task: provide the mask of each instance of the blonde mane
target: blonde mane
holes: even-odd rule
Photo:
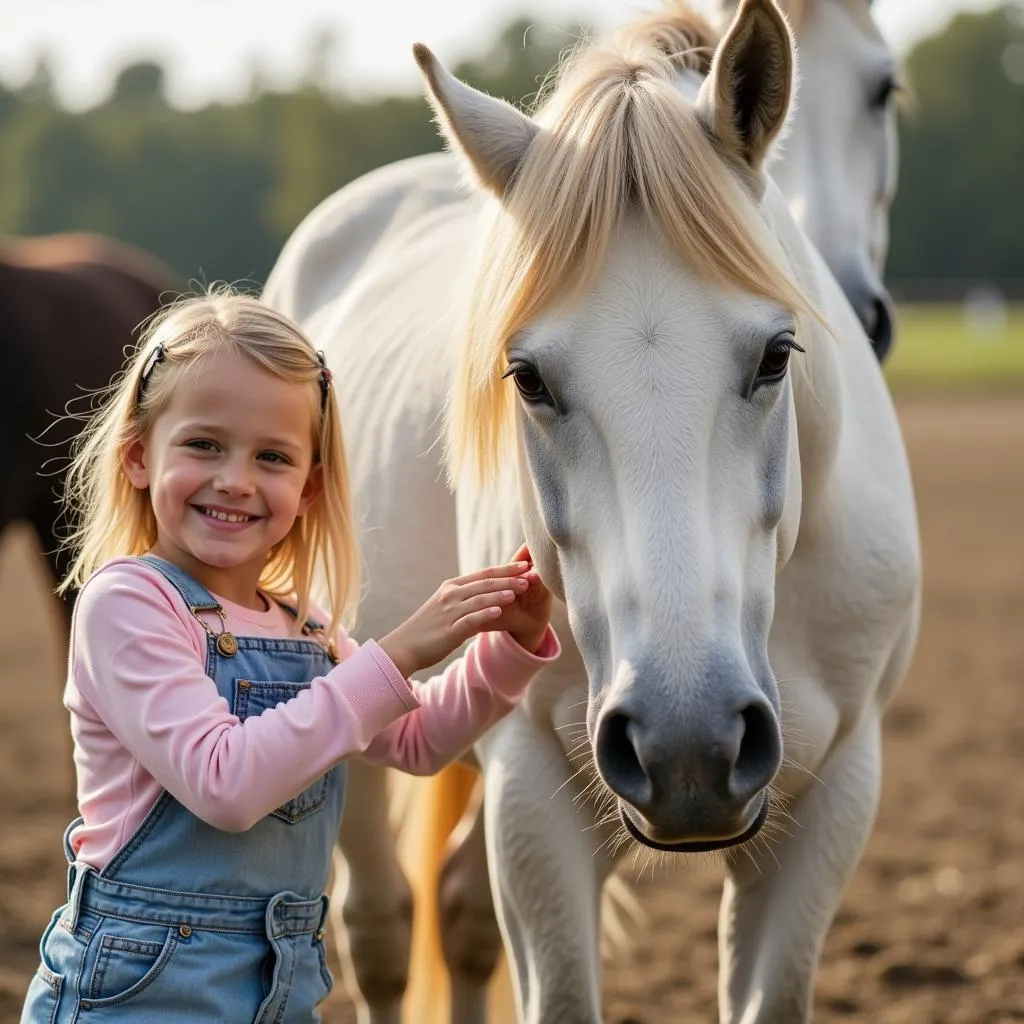
[[[709,135],[696,110],[676,89],[677,58],[666,54],[663,41],[683,38],[660,22],[652,40],[637,27],[576,54],[561,68],[555,88],[536,118],[542,127],[527,151],[485,234],[465,327],[448,420],[448,457],[453,479],[467,468],[486,480],[503,451],[513,407],[508,383],[502,380],[505,349],[512,338],[539,315],[585,290],[600,268],[610,240],[626,218],[641,217],[655,227],[682,262],[710,283],[769,299],[796,313],[816,314],[794,280],[782,252],[736,170]]]
[[[691,70],[703,76],[707,76],[719,36],[707,18],[692,10],[684,0],[667,0],[664,9],[643,15],[619,29],[612,38],[622,46],[651,45],[668,57],[677,71]]]

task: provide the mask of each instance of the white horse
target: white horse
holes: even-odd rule
[[[525,534],[545,578],[564,598],[581,661],[570,643],[560,664],[534,684],[526,703],[481,742],[492,876],[523,1020],[599,1021],[598,898],[614,857],[604,838],[620,824],[639,842],[668,850],[724,848],[753,838],[763,826],[771,784],[801,827],[732,859],[722,908],[722,1019],[741,1022],[806,1020],[820,942],[872,822],[878,786],[878,720],[913,651],[919,600],[918,551],[912,492],[891,402],[853,312],[761,170],[770,144],[783,123],[791,87],[791,43],[785,23],[769,0],[744,0],[699,93],[665,59],[634,42],[622,54],[596,47],[563,79],[538,123],[457,83],[422,49],[418,55],[450,138],[496,203],[469,199],[455,186],[445,157],[386,167],[344,190],[299,228],[268,284],[267,299],[297,319],[330,356],[347,416],[370,581],[360,629],[368,635],[392,623],[455,567],[501,556]],[[354,779],[342,838],[348,954],[373,1021],[396,1020],[408,946],[408,890],[392,855],[380,779]],[[509,403],[498,379],[508,360],[521,398],[516,417],[518,466],[507,461],[495,488],[460,480],[455,521],[430,445],[450,379],[460,380],[453,416],[456,455],[479,441],[483,458],[505,448],[496,411]],[[480,982],[494,961],[485,935],[477,942],[472,886],[446,905],[445,952],[477,987],[452,985],[456,1018],[480,1014]],[[593,762],[617,804],[615,820],[594,828],[596,809],[573,805],[580,789],[567,748],[584,704]],[[462,302],[470,303],[468,341],[460,353],[452,343]],[[780,707],[799,719],[781,754]]]
[[[881,280],[888,247],[888,215],[897,186],[898,166],[896,99],[902,86],[896,60],[873,18],[871,0],[782,0],[779,5],[789,19],[800,58],[794,113],[789,118],[783,146],[777,146],[768,172],[786,197],[794,217],[825,258],[862,323],[880,361],[886,357],[894,341],[893,303]],[[624,33],[652,37],[668,51],[685,43],[693,15],[683,0],[667,0],[665,9],[639,20]],[[723,31],[735,14],[738,0],[715,0],[712,17]]]
[[[797,221],[821,252],[861,321],[880,360],[884,359],[894,342],[893,303],[881,280],[888,248],[888,216],[897,185],[898,162],[896,98],[902,86],[896,60],[873,19],[870,0],[789,0],[782,4],[794,29],[799,57],[797,116],[792,117],[781,155],[769,168],[772,177],[786,196]],[[735,11],[736,4],[723,0],[726,12]]]

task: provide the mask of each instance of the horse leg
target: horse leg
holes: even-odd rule
[[[553,730],[541,730],[519,709],[488,733],[477,746],[485,776],[484,806],[492,889],[511,967],[519,1018],[525,1024],[601,1024],[600,901],[602,886],[613,865],[602,851],[603,837],[572,804],[576,791],[571,766]]]
[[[820,782],[813,782],[789,809],[796,826],[766,840],[764,849],[735,852],[730,861],[719,917],[719,990],[720,1018],[723,1024],[799,1024],[810,1020],[814,978],[823,942],[847,881],[857,865],[875,818],[881,779],[880,721],[878,713],[872,709],[855,731],[847,737],[818,771]]]
[[[336,877],[333,906],[340,906],[340,921],[334,916],[335,933],[348,992],[357,1004],[358,1024],[401,1024],[401,1001],[407,984],[411,943],[413,902],[410,887],[399,864],[389,820],[386,772],[352,758],[348,763],[347,805],[339,837],[340,857],[335,858]]]
[[[451,1024],[483,1024],[487,1019],[488,985],[498,963],[502,948],[500,931],[494,909],[488,873],[484,821],[481,809],[482,786],[479,786],[459,828],[453,835],[451,849],[442,869],[438,893],[442,948],[451,983]]]

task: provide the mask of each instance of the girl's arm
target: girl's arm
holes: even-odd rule
[[[535,653],[530,653],[506,632],[487,632],[476,637],[463,656],[448,666],[444,672],[414,687],[420,707],[391,724],[372,741],[362,754],[364,759],[373,763],[393,766],[418,775],[432,774],[463,754],[479,736],[509,712],[520,700],[529,682],[539,669],[559,656],[560,646],[554,631],[548,626]]]
[[[364,752],[366,760],[395,766],[415,774],[432,774],[464,753],[476,739],[515,706],[535,672],[560,654],[559,642],[549,624],[553,597],[534,569],[526,545],[522,545],[507,565],[486,568],[445,582],[412,616],[380,640],[380,646],[405,676],[441,661],[471,635],[480,632],[463,656],[415,691],[422,707],[387,728]]]
[[[349,640],[346,659],[291,700],[243,722],[236,717],[205,672],[205,640],[197,639],[191,615],[177,596],[164,590],[157,575],[134,565],[112,565],[92,579],[79,595],[75,612],[69,682],[91,710],[88,720],[78,715],[73,723],[80,757],[90,757],[89,738],[107,731],[179,802],[214,827],[241,832],[291,798],[346,756],[364,750],[373,737],[398,717],[418,707],[417,698],[382,650],[373,641],[358,648]]]

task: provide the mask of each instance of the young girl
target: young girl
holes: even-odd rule
[[[247,296],[215,295],[183,302],[162,317],[86,433],[70,475],[69,498],[82,514],[68,586],[82,585],[74,615],[66,696],[74,742],[80,817],[67,828],[68,902],[56,912],[41,942],[41,964],[28,992],[21,1022],[313,1021],[331,985],[323,950],[328,874],[344,800],[346,758],[355,755],[417,773],[432,773],[455,758],[516,703],[533,674],[560,651],[550,624],[551,597],[520,550],[518,560],[446,582],[412,617],[385,636],[358,646],[337,624],[355,603],[359,571],[338,409],[323,358],[289,321]],[[463,657],[426,683],[411,686],[407,677],[436,663],[478,633]],[[314,566],[321,568],[333,615],[328,624],[308,598]]]

